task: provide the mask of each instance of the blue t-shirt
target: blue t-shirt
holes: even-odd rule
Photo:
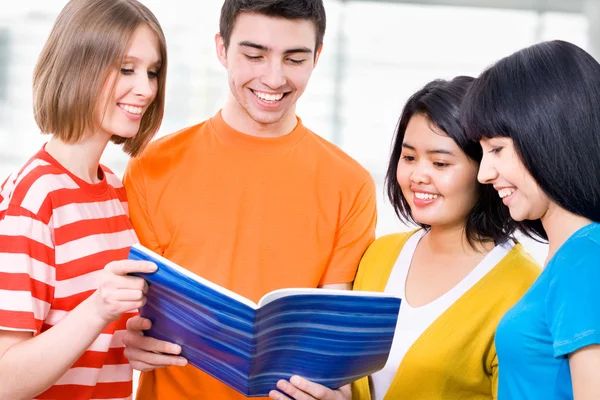
[[[498,325],[495,342],[497,350],[499,366],[499,400],[537,399],[550,400],[573,399],[572,385],[568,357],[570,353],[587,346],[600,343],[600,224],[592,223],[578,230],[559,248],[542,273],[518,303],[507,312]]]

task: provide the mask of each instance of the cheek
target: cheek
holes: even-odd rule
[[[512,184],[518,186],[518,179],[514,179],[516,175],[509,164],[510,163],[505,163],[499,162],[493,166],[497,172],[498,176],[502,181],[506,181],[507,183]]]
[[[108,91],[104,91],[101,95],[98,100],[95,111],[96,119],[95,123],[100,124],[106,123],[107,119],[106,117],[111,115],[117,112],[116,107],[111,107],[110,105],[112,102]]]
[[[398,183],[403,190],[410,185],[410,172],[408,168],[403,168],[400,164],[396,172],[396,178]]]
[[[458,174],[454,171],[450,172],[442,172],[438,173],[432,177],[433,184],[435,187],[443,196],[448,197],[453,196],[463,191],[461,186],[461,180]]]
[[[288,75],[288,82],[291,82],[295,89],[299,91],[303,91],[306,87],[311,76],[312,72],[312,67],[310,68],[305,68],[296,70],[292,70]]]
[[[242,81],[242,77],[240,75],[240,71],[243,71],[243,68],[236,68],[236,62],[230,61],[227,69],[227,73],[230,83],[237,85]]]
[[[550,201],[548,196],[542,190],[532,178],[528,175],[528,185],[529,191],[532,195],[532,201],[538,203],[542,206],[547,206]]]
[[[104,110],[107,103],[111,100],[110,95],[111,95],[110,91],[111,87],[105,85],[103,88],[98,100],[97,106],[98,110],[100,113]],[[116,95],[116,90],[118,90],[118,86],[115,89],[115,93]]]
[[[159,86],[158,80],[156,79],[154,79],[150,82],[152,82],[152,89],[153,93],[151,101],[154,101],[156,98],[158,94]]]
[[[438,176],[435,182],[437,189],[446,197],[454,199],[460,204],[469,205],[474,204],[477,198],[478,193],[477,169],[467,171],[463,170],[458,170]]]
[[[246,60],[235,60],[228,69],[230,80],[234,82],[236,86],[242,86],[256,79],[258,79],[262,76],[262,72],[260,63],[253,63]]]
[[[497,169],[499,176],[509,183],[520,188],[530,187],[533,182],[528,172],[516,154],[511,153],[509,154],[504,154],[499,158],[497,159],[494,167]]]
[[[112,95],[112,99],[116,99],[117,100],[122,98],[127,95],[132,91],[135,86],[135,82],[134,79],[128,76],[122,76],[117,82],[114,88],[114,91]]]

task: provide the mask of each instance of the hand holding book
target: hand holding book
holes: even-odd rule
[[[290,400],[294,399],[299,400],[352,400],[352,393],[350,384],[344,386],[336,390],[333,390],[295,375],[291,377],[289,381],[281,380],[277,383],[277,388],[280,392],[273,390],[269,393],[269,397],[274,400]]]
[[[159,269],[153,274],[139,274],[148,281],[147,303],[140,311],[142,316],[152,321],[152,328],[146,333],[151,337],[180,345],[182,349],[181,355],[193,365],[249,397],[267,396],[279,380],[298,375],[330,388],[338,388],[382,368],[387,360],[397,321],[400,299],[383,293],[343,291],[319,289],[281,289],[268,293],[256,304],[249,300],[202,278],[136,244],[130,251],[130,259],[153,261]]]
[[[184,357],[180,356],[182,349],[179,345],[166,341],[159,340],[149,336],[145,336],[144,332],[152,328],[152,321],[139,316],[130,318],[127,322],[127,332],[123,338],[123,342],[126,346],[124,353],[133,369],[143,372],[171,366],[185,366],[188,362]]]

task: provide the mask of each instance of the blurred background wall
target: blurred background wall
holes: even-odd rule
[[[378,185],[379,214],[378,235],[408,228],[399,223],[383,194],[383,181],[393,132],[403,104],[411,94],[432,79],[466,74],[475,76],[494,61],[528,45],[548,39],[561,39],[573,42],[596,56],[600,55],[600,0],[451,0],[375,1],[325,0],[328,22],[322,56],[307,90],[298,103],[298,113],[309,128],[338,145],[369,169]],[[224,103],[228,89],[225,71],[217,61],[214,49],[214,35],[217,31],[221,0],[142,0],[157,16],[166,34],[169,52],[166,115],[158,137],[199,122],[213,115]],[[34,65],[55,18],[67,0],[27,0],[8,4],[8,0],[0,0],[0,49],[0,181],[38,150],[47,137],[40,135],[32,117],[31,96],[31,79]],[[116,147],[110,146],[102,161],[121,176],[128,158]],[[526,247],[540,263],[546,257],[546,246],[524,240]]]

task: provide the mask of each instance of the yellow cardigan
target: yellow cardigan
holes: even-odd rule
[[[451,400],[466,399],[470,400],[497,399],[497,388],[498,366],[494,341],[495,329],[500,319],[523,295],[541,272],[540,267],[518,243],[493,269],[463,295],[426,329],[406,353],[386,394],[384,399],[419,400]],[[379,238],[369,247],[361,261],[353,289],[383,292],[400,251],[414,231],[389,235]],[[365,378],[352,384],[353,400],[370,400],[369,379]]]

